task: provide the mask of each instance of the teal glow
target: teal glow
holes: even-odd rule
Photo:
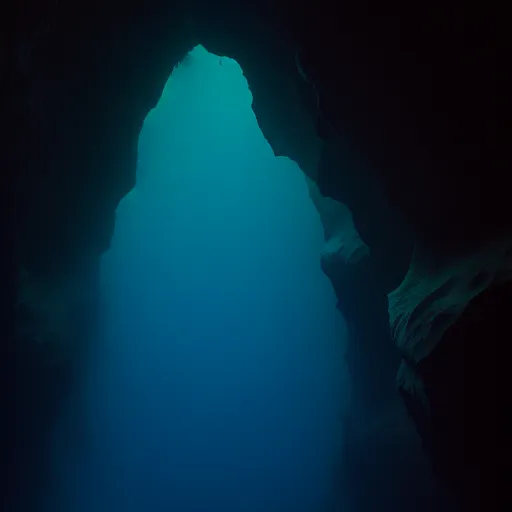
[[[345,394],[342,358],[342,321],[335,309],[336,299],[328,278],[321,272],[319,256],[324,242],[321,221],[310,199],[304,175],[293,161],[275,157],[259,128],[251,106],[252,96],[239,65],[229,58],[216,56],[197,46],[171,76],[156,108],[148,115],[140,137],[137,186],[119,205],[114,239],[102,265],[102,280],[107,308],[106,335],[90,365],[87,386],[87,413],[92,432],[87,455],[68,497],[77,511],[274,512],[320,512],[332,510],[332,474],[339,455],[340,415]]]

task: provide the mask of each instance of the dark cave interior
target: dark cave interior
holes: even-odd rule
[[[512,229],[508,181],[510,152],[505,153],[505,123],[500,123],[499,73],[505,62],[503,17],[492,3],[474,9],[457,0],[416,5],[406,2],[310,2],[234,0],[178,2],[159,0],[141,2],[32,0],[6,1],[0,9],[0,74],[2,125],[1,219],[2,253],[1,320],[2,465],[8,470],[0,491],[2,511],[36,511],[38,491],[45,484],[43,439],[62,403],[76,389],[76,366],[101,324],[101,299],[98,290],[100,256],[109,248],[118,202],[134,187],[138,137],[146,115],[155,106],[174,66],[199,42],[211,53],[229,56],[241,64],[253,95],[253,108],[262,131],[276,155],[291,157],[318,186],[316,205],[327,233],[343,221],[325,205],[323,196],[336,199],[350,210],[355,227],[370,251],[363,259],[322,260],[322,267],[334,286],[339,307],[349,326],[349,345],[346,356],[356,409],[346,420],[346,450],[339,479],[355,510],[410,509],[403,496],[415,493],[413,480],[431,478],[439,500],[425,500],[424,510],[499,510],[500,435],[501,415],[507,406],[498,396],[498,346],[511,333],[507,315],[511,295]],[[54,331],[33,293],[44,300],[49,291],[59,294],[70,320],[62,330]],[[403,406],[411,418],[410,426],[375,421]],[[416,473],[417,459],[427,453],[435,476]],[[422,454],[416,450],[413,431],[421,436]],[[73,280],[79,292],[71,296],[65,284]]]

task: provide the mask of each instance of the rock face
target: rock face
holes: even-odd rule
[[[461,258],[436,262],[435,267],[429,259],[422,259],[422,249],[416,249],[409,271],[401,285],[389,295],[389,315],[394,338],[403,357],[397,377],[398,386],[410,413],[422,434],[425,445],[431,453],[436,473],[456,487],[470,490],[471,501],[467,506],[494,507],[496,497],[495,468],[497,453],[496,439],[498,427],[496,404],[497,384],[497,345],[500,333],[508,330],[503,312],[508,306],[511,276],[511,239],[504,238]],[[480,448],[480,443],[487,445],[485,449]]]
[[[405,360],[415,365],[430,355],[449,327],[454,324],[472,300],[490,287],[511,281],[512,273],[512,239],[503,239],[461,259],[437,264],[435,268],[430,267],[428,262],[422,261],[422,249],[417,249],[414,255],[408,272],[400,286],[389,294],[389,314],[393,337]]]
[[[196,44],[239,61],[254,97],[253,107],[261,127],[276,154],[294,158],[310,179],[310,192],[324,222],[327,242],[321,265],[331,279],[351,332],[347,359],[352,375],[353,407],[345,468],[380,493],[388,485],[398,494],[408,479],[373,481],[360,449],[372,438],[373,454],[389,461],[398,453],[414,453],[415,440],[401,418],[395,379],[398,372],[399,389],[439,477],[475,505],[490,511],[495,489],[487,484],[496,470],[496,430],[498,409],[495,354],[500,341],[511,331],[505,316],[510,299],[509,277],[511,218],[507,181],[510,159],[499,124],[498,48],[504,48],[499,12],[489,4],[473,12],[463,4],[428,2],[421,13],[409,2],[365,2],[217,1],[172,2],[156,0],[121,5],[114,1],[11,1],[0,8],[0,108],[2,113],[1,194],[2,277],[1,302],[3,412],[2,438],[9,446],[7,463],[18,470],[0,493],[7,509],[29,509],[13,502],[34,478],[22,468],[36,468],[42,434],[63,396],[73,388],[74,365],[86,343],[97,302],[98,261],[111,238],[118,201],[134,186],[138,136],[144,118],[156,104],[173,66]],[[419,456],[401,457],[393,472],[404,475],[414,470]],[[37,415],[42,421],[31,429],[20,429]]]
[[[319,213],[324,227],[325,245],[320,256],[322,265],[327,271],[331,267],[349,266],[357,264],[365,257],[369,255],[369,250],[367,246],[360,237],[353,223],[352,215],[349,209],[343,204],[328,197],[322,196],[315,182],[306,176],[310,196],[316,208]]]

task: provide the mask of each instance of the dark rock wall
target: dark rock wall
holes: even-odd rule
[[[505,61],[499,54],[505,47],[500,15],[489,3],[475,11],[457,1],[416,5],[409,2],[273,2],[197,1],[180,4],[156,0],[128,3],[89,1],[5,2],[0,9],[1,208],[2,264],[2,406],[9,420],[3,423],[2,440],[16,485],[7,483],[2,495],[6,500],[36,477],[42,435],[66,393],[73,389],[74,361],[79,358],[89,330],[76,317],[95,319],[87,313],[97,305],[96,276],[100,255],[108,246],[119,200],[135,185],[138,133],[149,110],[155,106],[172,67],[196,44],[239,61],[254,96],[254,110],[264,134],[276,153],[294,158],[323,194],[349,207],[354,228],[369,251],[354,260],[322,258],[323,269],[332,280],[351,333],[347,359],[352,375],[355,407],[347,421],[347,472],[376,489],[408,487],[404,476],[409,470],[425,481],[430,477],[417,468],[416,438],[403,418],[394,379],[400,366],[399,389],[440,478],[467,497],[477,486],[483,491],[468,503],[483,508],[494,492],[490,482],[498,447],[489,441],[497,421],[478,427],[480,419],[495,417],[499,405],[493,362],[498,340],[506,339],[510,250],[503,250],[511,227],[508,179],[509,158],[498,118],[503,110],[499,73]],[[411,284],[426,290],[422,305],[440,299],[429,296],[441,270],[449,268],[446,281],[475,284],[477,291],[450,295],[449,323],[446,315],[422,315],[406,293],[411,283],[400,284],[407,275],[413,249],[423,268]],[[419,329],[439,331],[440,335],[418,359],[402,348],[418,335],[412,328],[393,340],[387,311],[390,292],[406,313],[421,318]],[[370,468],[373,455],[384,463],[373,475]],[[397,474],[392,483],[381,475]],[[489,323],[506,333],[498,336]],[[503,256],[496,268],[494,254]]]

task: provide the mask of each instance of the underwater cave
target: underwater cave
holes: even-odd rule
[[[0,18],[0,108],[2,123],[0,158],[0,416],[1,462],[0,509],[9,512],[151,511],[198,512],[373,512],[462,512],[498,510],[498,476],[504,470],[500,415],[509,401],[498,392],[498,378],[506,374],[501,346],[510,332],[512,219],[508,182],[510,155],[498,117],[503,111],[499,83],[504,15],[489,4],[477,9],[453,1],[418,5],[316,1],[149,0],[121,3],[116,0],[8,0]]]

